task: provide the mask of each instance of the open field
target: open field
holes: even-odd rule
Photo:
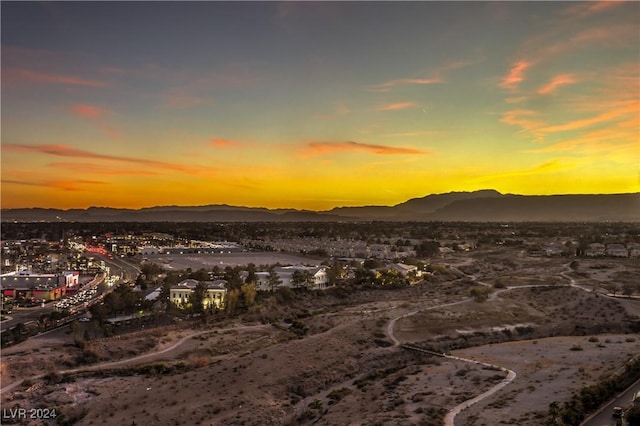
[[[294,300],[278,305],[271,299],[244,315],[244,320],[231,320],[203,328],[198,322],[86,342],[84,348],[75,347],[69,334],[44,335],[3,351],[2,387],[42,373],[45,377],[31,379],[2,394],[2,407],[55,407],[65,419],[81,425],[105,425],[285,424],[440,425],[446,413],[459,403],[481,393],[503,380],[505,372],[484,366],[417,353],[393,345],[387,334],[390,321],[396,319],[391,331],[399,341],[509,368],[517,373],[516,379],[501,391],[462,412],[455,420],[458,425],[542,425],[550,402],[567,400],[573,391],[619,369],[638,350],[638,300],[610,298],[582,288],[568,286],[570,274],[576,285],[592,284],[596,277],[569,273],[565,260],[518,257],[507,252],[475,253],[474,257],[442,259],[442,267],[426,282],[410,288],[296,295]],[[505,280],[484,303],[468,298],[470,287]],[[638,263],[617,261],[611,274],[621,277],[640,273]],[[296,333],[283,319],[295,318],[307,328],[305,333]]]

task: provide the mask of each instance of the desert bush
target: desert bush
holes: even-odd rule
[[[477,286],[469,289],[469,293],[471,297],[473,297],[476,302],[483,302],[487,300],[489,295],[491,291],[489,287],[481,286]]]
[[[322,408],[322,401],[315,399],[315,400],[308,404],[308,408],[316,410],[321,410]]]

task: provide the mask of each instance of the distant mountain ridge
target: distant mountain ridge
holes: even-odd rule
[[[338,207],[327,211],[315,211],[288,209],[274,209],[230,206],[225,204],[198,206],[162,206],[133,209],[98,207],[65,210],[39,208],[1,209],[1,221],[41,221],[50,222],[63,221],[86,222],[314,222],[349,221],[458,221],[481,222],[640,222],[640,193],[584,195],[526,195],[504,194],[489,189],[470,192],[454,192],[430,195],[420,198],[415,198],[393,206]]]

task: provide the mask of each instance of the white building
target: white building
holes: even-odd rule
[[[159,249],[158,247],[150,246],[140,247],[140,254],[143,256],[153,255],[157,255],[159,253]]]
[[[600,257],[605,255],[605,248],[604,244],[598,243],[592,243],[591,242],[585,251],[585,255],[589,257]]]
[[[280,282],[279,287],[287,287],[292,288],[296,287],[295,282],[294,275],[297,271],[302,274],[307,278],[307,282],[300,285],[310,290],[322,290],[328,288],[328,280],[326,271],[326,267],[322,266],[315,267],[295,265],[297,266],[290,266],[274,268]],[[259,291],[273,291],[269,282],[269,272],[256,272],[256,286]]]
[[[227,282],[223,280],[219,280],[217,281],[205,281],[201,283],[205,286],[206,291],[203,303],[205,309],[207,309],[213,305],[218,309],[222,309],[224,307],[224,303],[227,291],[226,287]],[[177,306],[182,308],[187,307],[190,303],[190,298],[199,283],[198,281],[191,279],[187,279],[170,288],[170,301]]]
[[[627,257],[629,256],[629,252],[625,246],[621,244],[608,244],[606,249],[607,255],[614,257]]]
[[[405,263],[395,263],[393,264],[388,265],[387,269],[389,269],[394,270],[399,272],[404,276],[406,277],[410,272],[415,272],[416,276],[420,276],[420,270],[419,272],[417,266],[404,264]]]

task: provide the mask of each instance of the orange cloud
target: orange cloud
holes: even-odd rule
[[[401,79],[397,79],[384,82],[380,84],[369,87],[369,90],[374,91],[385,92],[396,86],[412,84],[417,85],[421,85],[438,84],[443,83],[443,80],[439,78],[405,78]]]
[[[57,181],[52,181],[43,183],[42,186],[51,187],[51,188],[60,189],[68,191],[77,191],[84,190],[83,186],[88,184],[89,185],[99,185],[106,184],[106,182],[86,180],[59,180]]]
[[[521,127],[525,131],[532,133],[539,137],[539,130],[544,124],[543,122],[529,118],[532,117],[537,116],[537,112],[530,110],[524,110],[520,109],[518,110],[513,110],[505,112],[501,120],[500,121],[504,123]]]
[[[28,181],[6,180],[2,179],[2,184],[15,184],[20,185],[42,187],[49,188],[60,189],[68,191],[74,191],[83,190],[82,186],[87,184],[91,185],[102,184],[106,184],[107,182],[88,180],[60,180],[54,181],[36,182]]]
[[[365,144],[352,141],[316,141],[307,143],[307,149],[304,154],[307,157],[319,155],[330,154],[338,152],[365,152],[380,155],[423,155],[430,154],[430,152],[411,148],[394,147],[381,145],[369,144]]]
[[[395,111],[410,108],[415,106],[417,105],[413,102],[408,101],[406,102],[400,102],[383,105],[379,106],[376,111]]]
[[[551,81],[537,90],[537,94],[548,94],[554,92],[559,86],[564,85],[575,83],[577,81],[572,74],[561,74],[553,77]]]
[[[225,148],[240,147],[244,145],[242,142],[235,141],[226,139],[217,138],[213,138],[210,143],[211,146],[218,148]]]
[[[110,166],[84,162],[54,162],[49,164],[50,167],[72,170],[75,172],[79,172],[102,175],[109,175],[113,176],[126,175],[158,175],[158,172],[136,168],[128,167],[124,169],[118,169],[111,165]]]
[[[588,127],[603,122],[609,121],[625,115],[634,113],[637,114],[640,110],[640,101],[634,101],[632,102],[628,102],[622,107],[599,114],[599,115],[579,120],[575,120],[564,124],[545,127],[539,130],[545,133],[563,132]]]
[[[508,89],[516,89],[519,84],[523,81],[524,77],[524,72],[534,64],[531,62],[523,61],[519,61],[514,63],[506,77],[502,81],[499,86]]]
[[[38,153],[70,158],[77,158],[103,160],[122,162],[153,167],[160,170],[167,170],[195,174],[195,173],[216,171],[216,169],[196,166],[186,166],[179,164],[144,159],[132,157],[115,156],[96,153],[63,145],[27,145],[7,143],[2,145],[2,151]]]
[[[617,6],[625,3],[622,1],[612,1],[607,0],[603,1],[594,1],[578,3],[571,6],[564,10],[564,14],[567,15],[578,18],[584,18],[612,7]]]
[[[108,121],[105,116],[107,111],[101,107],[87,104],[76,104],[71,107],[73,114],[81,118],[88,120],[102,132],[109,137],[113,139],[120,139],[121,137],[120,133],[114,129],[112,125]]]
[[[83,118],[98,118],[104,116],[104,109],[95,106],[84,104],[77,104],[72,106],[72,111],[77,115]]]
[[[108,84],[100,81],[83,79],[77,77],[54,74],[41,73],[23,69],[14,68],[3,71],[3,77],[9,79],[9,81],[22,82],[47,83],[69,85],[74,85],[100,88],[109,86]]]

